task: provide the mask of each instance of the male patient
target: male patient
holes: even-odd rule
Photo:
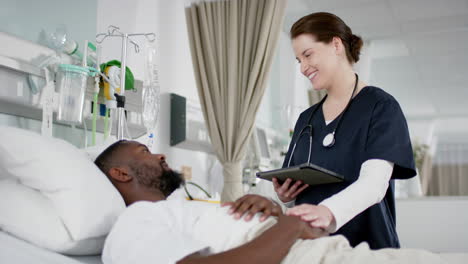
[[[280,263],[297,239],[312,239],[328,234],[320,229],[313,229],[297,217],[283,215],[279,206],[268,199],[254,195],[245,196],[225,207],[202,202],[186,201],[179,199],[165,199],[184,182],[181,175],[169,168],[164,155],[151,153],[146,146],[134,141],[117,141],[97,157],[95,163],[107,176],[120,193],[128,207],[119,218],[106,240],[103,256],[104,263],[257,263]],[[246,215],[244,219],[239,219]],[[277,217],[267,217],[272,215]]]

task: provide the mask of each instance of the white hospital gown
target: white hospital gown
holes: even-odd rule
[[[102,258],[105,264],[136,263],[142,264],[147,263],[175,263],[186,256],[196,252],[203,254],[215,254],[240,245],[251,239],[247,236],[253,228],[258,229],[262,224],[266,229],[274,223],[273,219],[260,224],[258,216],[248,222],[241,220],[235,220],[232,215],[227,214],[228,207],[222,207],[209,203],[179,200],[167,200],[156,202],[138,202],[127,208],[119,218],[106,240]]]

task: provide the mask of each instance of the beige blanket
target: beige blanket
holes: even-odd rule
[[[352,248],[347,240],[344,236],[331,236],[318,239],[310,240],[298,240],[292,247],[282,264],[313,264],[317,263],[326,264],[336,264],[340,263],[353,264],[365,264],[370,263],[374,264],[387,263],[436,264],[440,263],[461,264],[468,264],[468,254],[436,254],[425,250],[417,249],[393,249],[371,250],[367,243],[362,243],[356,247]],[[235,220],[232,216],[227,214],[227,208],[211,207],[198,219],[197,224],[194,228],[195,232],[195,237],[209,245],[212,254],[219,253],[237,247],[250,241],[268,229],[276,223],[276,219],[272,216],[266,221],[261,224],[258,220],[258,215],[250,222],[246,222],[242,220]]]
[[[287,256],[282,263],[287,264],[291,263],[300,264],[305,263],[310,264],[314,263],[329,264],[345,263],[349,264],[376,263],[410,263],[414,264],[419,263],[423,264],[434,263],[457,263],[464,264],[468,263],[468,254],[455,254],[449,255],[432,253],[428,251],[419,249],[391,249],[371,250],[367,243],[362,243],[352,249],[345,237],[341,236],[333,236],[314,240],[300,240],[295,243]]]
[[[385,263],[437,264],[441,263],[458,264],[468,264],[468,253],[460,254],[438,254],[420,249],[391,249],[371,250],[367,243],[362,243],[357,246],[352,248],[347,240],[344,236],[339,235],[310,240],[299,240],[293,245],[285,259],[281,262],[283,264],[335,264],[343,263],[350,264]],[[253,229],[246,237],[246,242],[251,240],[258,236],[276,222],[270,220],[267,224],[259,225],[257,229]]]

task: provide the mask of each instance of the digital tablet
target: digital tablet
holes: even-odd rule
[[[288,177],[295,181],[299,180],[312,186],[317,185],[333,183],[338,183],[344,181],[344,177],[336,173],[310,163],[305,163],[303,164],[286,168],[271,170],[269,171],[257,172],[256,175],[259,178],[271,181],[274,177],[278,179],[280,183],[285,181]]]

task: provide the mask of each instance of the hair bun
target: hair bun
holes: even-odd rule
[[[350,52],[352,59],[353,57],[354,62],[359,62],[360,52],[363,45],[363,40],[359,36],[352,34],[349,45],[350,47]]]

